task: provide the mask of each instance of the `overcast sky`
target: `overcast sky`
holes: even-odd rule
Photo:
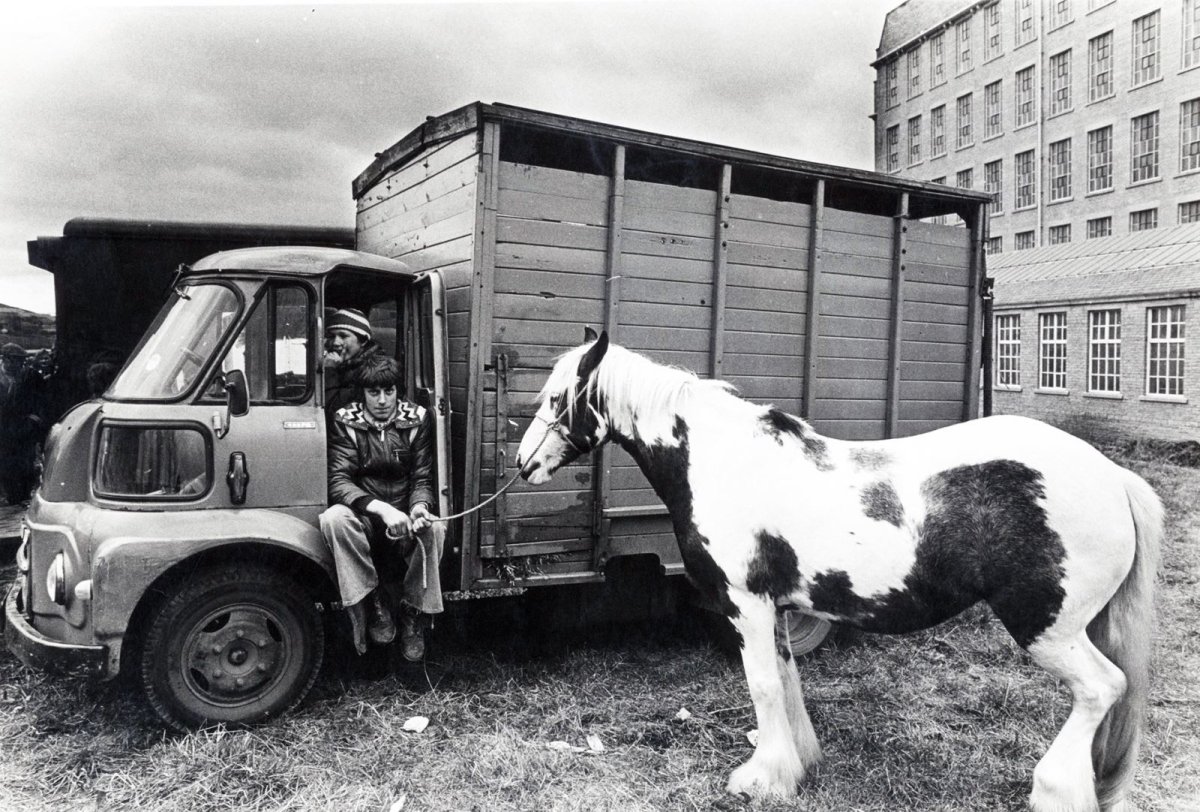
[[[885,13],[900,0],[796,0],[787,3],[725,2],[424,3],[339,5],[81,7],[43,1],[15,4],[5,11],[0,36],[0,302],[41,312],[53,312],[52,276],[27,264],[26,241],[60,234],[64,223],[77,215],[353,227],[352,179],[383,151],[424,120],[473,101],[499,102],[791,157],[864,168],[872,168],[872,61]]]

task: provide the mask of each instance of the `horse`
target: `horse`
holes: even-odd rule
[[[688,578],[729,619],[740,636],[741,658],[760,733],[752,756],[730,774],[726,791],[756,797],[795,797],[798,784],[823,755],[805,706],[796,661],[775,634],[777,611],[788,608],[876,633],[903,633],[932,627],[983,601],[1032,660],[1068,685],[1074,698],[1069,717],[1034,770],[1029,805],[1038,812],[1122,809],[1132,780],[1147,697],[1153,593],[1163,519],[1162,504],[1149,484],[1081,440],[1037,420],[1014,416],[980,418],[911,437],[855,443],[822,436],[801,418],[741,399],[731,385],[653,362],[588,329],[584,343],[558,358],[538,398],[537,411],[522,438],[516,460],[520,475],[534,485],[545,483],[563,466],[611,440],[630,454],[668,510]]]

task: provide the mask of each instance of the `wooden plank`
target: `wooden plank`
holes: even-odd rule
[[[713,294],[711,271],[710,278],[703,283],[696,283],[677,281],[671,282],[645,279],[628,274],[621,280],[623,298],[631,302],[653,303],[702,307],[710,307]]]
[[[805,356],[805,338],[803,329],[784,333],[755,332],[731,329],[728,333],[726,348],[728,354],[737,354],[776,355],[795,358],[802,367]],[[799,324],[803,327],[802,315]]]
[[[658,234],[691,236],[701,238],[712,238],[714,226],[714,215],[712,211],[703,214],[643,207],[627,203],[625,214],[627,228]]]
[[[549,271],[557,273],[570,273],[591,274],[600,277],[604,276],[605,255],[604,251],[596,251],[545,245],[540,246],[503,243],[496,246],[496,263],[497,267]]]
[[[947,305],[918,302],[909,302],[905,311],[905,320],[916,322],[934,322],[950,324],[966,324],[969,319],[969,308],[962,304]]]
[[[891,237],[877,236],[830,230],[825,236],[824,250],[862,258],[886,260],[890,265],[892,242]]]
[[[839,295],[826,292],[821,296],[820,314],[823,316],[846,317],[862,319],[876,319],[890,322],[891,303],[886,299],[878,299]]]
[[[886,341],[888,337],[888,322],[884,319],[867,319],[839,316],[822,315],[821,320],[823,334],[822,339],[826,336],[850,338],[866,338]]]
[[[701,189],[641,181],[626,181],[626,202],[632,206],[676,212],[683,212],[712,215],[716,208],[716,191],[711,189]]]
[[[498,220],[497,242],[501,244],[510,243],[519,245],[552,246],[560,248],[581,249],[602,252],[606,250],[608,235],[607,227],[582,224],[521,219],[502,215]]]
[[[501,162],[499,169],[498,189],[506,191],[513,191],[590,200],[605,200],[609,191],[609,180],[607,176],[548,167],[507,162]]]
[[[904,360],[949,362],[963,367],[965,376],[964,346],[962,342],[940,342],[936,341],[928,342],[907,340],[904,344]]]
[[[967,325],[953,325],[930,323],[904,322],[904,341],[923,341],[953,343],[969,346]]]
[[[750,266],[727,263],[728,283],[730,288],[743,288],[755,290],[766,290],[789,291],[803,294],[807,294],[808,276],[805,270],[759,266]]]
[[[885,439],[884,434],[885,428],[882,421],[857,421],[834,419],[823,419],[815,422],[819,432],[824,435],[835,439],[850,440],[878,440]]]
[[[805,203],[777,201],[755,196],[735,194],[731,196],[730,210],[732,219],[789,225],[801,224],[806,229],[811,220],[810,205]]]
[[[831,358],[863,358],[881,360],[888,360],[888,349],[886,341],[881,341],[876,338],[846,337],[828,337],[823,344],[823,356]]]
[[[508,409],[507,374],[507,356],[501,354],[496,357],[496,393],[495,397],[496,411],[494,434],[496,444],[495,465],[495,483],[491,493],[499,493],[507,477]],[[509,497],[507,493],[501,493],[495,501],[493,510],[495,529],[494,545],[500,555],[504,555],[508,540],[508,528],[507,507]]]
[[[855,420],[877,421],[882,424],[885,418],[885,405],[882,399],[877,400],[822,398],[816,402],[820,405],[821,414]]]
[[[803,272],[809,270],[810,250],[744,243],[735,238],[730,240],[729,251],[729,261],[731,266],[740,265],[749,268],[780,268]]]
[[[939,381],[949,381],[960,382],[964,380],[966,368],[961,359],[955,362],[942,361],[910,360],[904,359],[901,363],[901,375],[904,380]]]
[[[961,397],[943,401],[929,400],[922,401],[918,400],[905,402],[905,412],[901,420],[937,420],[949,423],[958,423],[961,415]]]
[[[661,326],[676,328],[708,329],[710,320],[709,307],[696,307],[653,303],[627,302],[623,306],[621,317],[621,325]]]
[[[730,332],[774,333],[785,335],[790,333],[804,334],[807,316],[798,312],[765,311],[757,309],[727,308],[726,328]]]
[[[681,235],[668,235],[628,229],[623,236],[623,248],[627,255],[639,255],[673,257],[701,260],[711,264],[713,253],[713,244],[711,238],[700,238]]]
[[[611,285],[606,284],[606,280],[598,275],[509,268],[498,265],[496,275],[495,292],[499,294],[536,295],[548,300],[563,298],[604,300]]]
[[[910,260],[908,278],[910,282],[917,282],[947,286],[959,290],[964,290],[967,286],[966,272],[963,267],[939,266],[915,262]]]
[[[964,390],[964,381],[903,381],[901,389],[901,395],[907,402],[924,401],[951,401],[958,405],[960,412]]]
[[[800,398],[809,387],[804,386],[805,377],[801,376],[793,377],[749,377],[737,375],[727,375],[726,380],[735,386],[743,397],[750,400],[776,402],[782,400]]]
[[[774,290],[740,287],[729,287],[727,291],[726,306],[730,309],[761,311],[776,311],[784,313],[802,313],[807,301],[806,291],[794,291],[783,289]]]
[[[644,254],[631,254],[626,251],[623,255],[623,267],[625,275],[645,279],[687,282],[699,284],[709,284],[711,280],[711,257],[701,258],[673,257]]]
[[[831,251],[822,249],[822,260],[825,264],[824,272],[833,275],[867,276],[880,278],[885,280],[890,279],[891,269],[890,258],[870,258]]]
[[[882,403],[886,403],[887,383],[885,379],[863,379],[833,378],[827,377],[820,380],[822,399],[873,400],[877,400]]]
[[[654,350],[673,348],[684,351],[703,352],[708,348],[708,331],[704,329],[676,329],[654,326],[621,325],[621,344],[627,348],[635,351]]]
[[[380,243],[383,255],[396,258],[402,258],[407,254],[458,240],[465,234],[471,233],[476,212],[470,207],[464,207],[461,211],[442,220],[431,222],[425,226],[417,226],[404,233],[388,232],[388,237]]]
[[[474,227],[475,238],[472,285],[474,305],[471,310],[469,335],[471,339],[467,373],[467,411],[468,433],[464,463],[464,493],[460,505],[478,505],[481,469],[479,443],[474,439],[482,437],[484,421],[481,402],[483,366],[490,358],[491,349],[489,340],[492,333],[492,310],[495,252],[496,199],[499,157],[499,127],[494,122],[483,125],[481,154],[477,184],[479,198]],[[467,589],[481,574],[478,552],[479,537],[478,512],[465,516],[460,573],[460,589]]]
[[[717,208],[713,237],[715,245],[714,251],[712,289],[712,318],[709,373],[712,378],[719,378],[723,374],[726,308],[728,297],[728,251],[729,207],[731,190],[732,164],[724,163],[722,167],[719,193],[717,197]]]
[[[623,237],[627,218],[625,200],[627,184],[625,174],[626,151],[624,145],[617,145],[614,151],[612,171],[609,186],[609,208],[605,283],[606,287],[604,326],[612,340],[619,341],[620,308],[623,289]],[[612,449],[609,443],[593,456],[594,509],[591,519],[591,533],[594,543],[593,569],[602,572],[608,560],[611,522],[603,513],[609,506],[611,498],[611,465]]]
[[[499,195],[499,211],[505,216],[547,221],[576,223],[586,225],[603,226],[607,225],[607,200],[602,197],[595,199],[583,199],[557,194],[531,192],[501,189]]]
[[[875,238],[883,241],[889,245],[893,235],[893,217],[831,208],[826,213],[825,228],[830,232],[836,232],[840,235],[848,235],[852,237]]]
[[[732,220],[729,229],[730,239],[741,243],[806,251],[809,243],[810,233],[807,225],[766,223],[748,220]]]
[[[661,501],[652,489],[648,487],[640,490],[619,490],[612,493],[610,505],[610,509],[649,508],[655,511],[661,509]]]
[[[599,324],[603,322],[603,301],[559,297],[550,299],[534,294],[527,295],[507,293],[495,296],[494,310],[496,318],[505,319],[542,321],[571,322],[577,325],[588,324]]]
[[[765,377],[801,377],[804,370],[802,356],[744,354],[738,353],[726,353],[726,375]],[[827,361],[823,361],[818,363],[818,369]]]
[[[850,377],[877,380],[886,380],[890,368],[889,361],[885,360],[867,359],[821,358],[817,365],[817,375],[823,381],[829,380],[841,377]]]
[[[957,420],[902,420],[899,427],[899,436],[912,436],[922,434],[942,428],[957,422]]]
[[[801,416],[807,417],[811,414],[816,380],[815,368],[824,327],[820,319],[819,306],[824,258],[822,252],[825,182],[822,178],[815,183],[813,204],[810,208],[810,237],[808,265],[810,272],[806,310],[807,337],[804,381]]]
[[[968,291],[966,287],[959,285],[936,284],[916,281],[910,278],[905,283],[905,295],[906,301],[934,304],[954,305],[964,308],[967,304]],[[913,267],[910,263],[909,270]]]
[[[892,285],[890,280],[886,278],[828,273],[825,278],[824,291],[828,294],[835,294],[864,299],[874,299],[891,302]]]
[[[969,240],[963,228],[952,226],[942,225],[920,221],[914,221],[909,233],[910,240],[915,243],[927,243],[954,246],[968,246]]]
[[[899,208],[894,224],[894,241],[892,295],[889,317],[890,323],[888,381],[888,387],[886,403],[885,437],[896,437],[899,415],[900,375],[902,332],[902,322],[905,312],[905,301],[904,296],[906,269],[905,259],[909,214],[909,199],[907,191],[900,194]]]
[[[911,248],[912,261],[929,265],[940,266],[957,269],[961,275],[968,269],[971,249],[969,245],[951,246],[916,243]]]

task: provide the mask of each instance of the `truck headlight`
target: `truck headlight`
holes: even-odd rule
[[[53,560],[48,568],[46,577],[47,595],[53,602],[65,606],[67,597],[66,586],[66,570],[64,553],[60,552]]]

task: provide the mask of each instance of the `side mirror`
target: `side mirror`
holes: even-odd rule
[[[225,381],[224,386],[228,400],[228,411],[231,416],[238,417],[246,415],[249,410],[249,403],[248,386],[244,372],[239,369],[232,369],[224,374]]]

